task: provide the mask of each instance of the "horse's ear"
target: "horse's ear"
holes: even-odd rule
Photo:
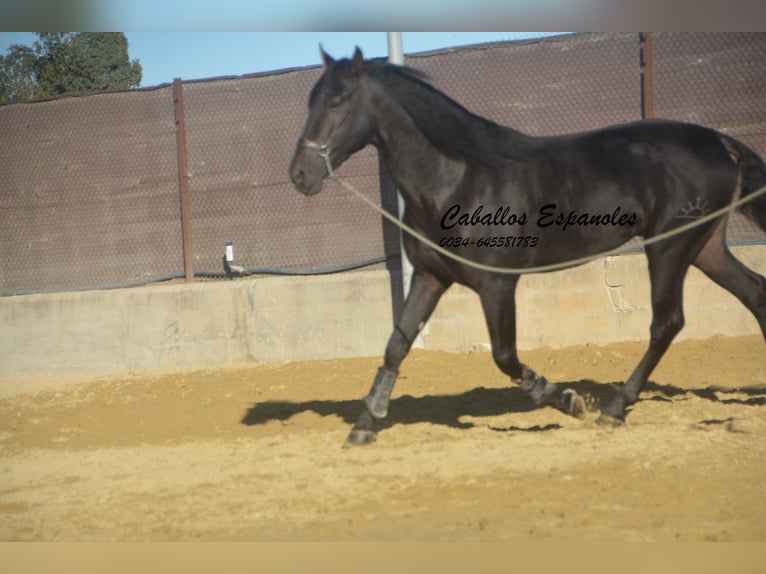
[[[321,44],[321,42],[319,46],[321,56],[324,62],[325,67],[329,67],[335,61],[334,58],[325,52]]]
[[[362,73],[364,66],[364,61],[361,49],[357,46],[354,53],[352,60],[352,71],[356,74]]]

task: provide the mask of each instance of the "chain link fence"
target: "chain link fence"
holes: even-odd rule
[[[232,241],[236,263],[261,272],[322,272],[379,260],[393,250],[384,247],[381,218],[362,204],[330,185],[317,197],[308,198],[296,192],[288,178],[288,165],[307,114],[308,93],[321,74],[320,68],[252,78],[190,82],[183,87],[191,179],[191,197],[194,269],[221,270],[225,241]],[[369,148],[348,162],[341,173],[357,186],[380,200],[377,154]]]
[[[188,177],[189,221],[182,222],[175,100],[172,86],[0,106],[0,294],[124,286],[180,278],[192,273],[199,278],[223,277],[224,242],[233,242],[235,263],[255,273],[322,273],[370,266],[399,266],[399,231],[363,204],[332,184],[314,198],[297,194],[288,180],[287,167],[306,117],[308,93],[323,70],[319,66],[267,74],[186,82],[182,86]],[[495,43],[406,56],[406,64],[427,73],[433,84],[474,112],[533,135],[570,133],[654,116],[705,124],[742,139],[764,157],[766,151],[766,34],[652,34],[642,43],[638,34],[572,34],[522,42]],[[395,214],[397,195],[379,165],[376,152],[369,147],[350,159],[337,173]],[[730,243],[764,242],[764,235],[749,221],[736,217],[729,229]]]
[[[766,35],[762,33],[652,33],[653,68],[653,113],[655,117],[684,121],[712,127],[738,139],[756,151],[762,158],[766,158]],[[736,213],[729,221],[726,238],[730,244],[765,242],[763,233],[754,223]]]
[[[128,284],[172,275],[183,268],[173,103],[169,88],[153,90],[115,93],[0,106],[0,220],[0,290],[4,292],[58,290]]]

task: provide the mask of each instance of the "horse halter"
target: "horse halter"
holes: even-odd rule
[[[350,112],[346,112],[327,139],[325,143],[321,143],[302,137],[298,142],[298,146],[317,151],[319,156],[324,159],[328,173],[328,177],[334,178],[335,176],[330,160],[330,151],[329,143],[337,133],[340,128],[349,116]]]
[[[317,151],[319,156],[324,159],[328,172],[329,177],[333,177],[334,173],[329,159],[330,152],[329,144],[322,144],[305,138],[301,138],[298,143],[299,146],[308,148],[309,149]]]

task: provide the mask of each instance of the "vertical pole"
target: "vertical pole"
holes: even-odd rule
[[[401,32],[388,32],[387,36],[389,56],[388,61],[393,64],[400,65],[404,65],[403,45]],[[403,287],[403,292],[405,300],[409,292],[411,279],[413,272],[413,268],[411,263],[405,252],[404,245],[401,240],[402,236],[402,232],[400,230],[400,245]],[[398,213],[400,221],[404,218],[405,205],[403,197],[397,192]]]
[[[173,82],[173,93],[175,114],[177,149],[178,176],[181,212],[182,242],[185,278],[186,282],[193,282],[194,276],[190,226],[191,222],[188,159],[187,152],[185,118],[184,112],[182,83],[180,78],[175,78]]]
[[[649,119],[654,118],[654,98],[653,75],[653,63],[652,40],[651,33],[643,32],[639,34],[641,47],[640,51],[642,102],[642,119]]]
[[[403,289],[403,296],[405,301],[409,294],[414,268],[405,251],[403,240],[403,233],[400,229],[399,233],[400,241],[400,254]],[[387,32],[387,38],[389,55],[388,58],[389,63],[400,65],[404,65],[404,60],[402,36],[402,32]],[[412,348],[425,348],[425,343],[423,337],[429,333],[429,328],[427,323],[416,337],[412,344]],[[404,199],[401,194],[397,191],[397,199],[399,220],[403,220],[405,211],[405,204]]]

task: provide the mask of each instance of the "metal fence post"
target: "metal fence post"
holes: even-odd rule
[[[181,211],[182,242],[185,278],[186,282],[194,282],[194,273],[191,240],[191,218],[188,161],[186,138],[185,117],[184,112],[182,83],[180,78],[175,78],[173,82],[173,94],[175,114],[177,150],[178,175]]]
[[[641,109],[642,119],[650,119],[654,117],[654,98],[653,75],[653,65],[652,38],[651,33],[645,32],[639,33],[640,43],[641,92]]]
[[[389,55],[388,60],[391,64],[404,65],[404,59],[402,37],[401,32],[387,32],[387,38]],[[403,287],[403,293],[405,301],[409,293],[411,280],[413,273],[413,268],[404,248],[403,238],[400,232],[400,245],[401,263]],[[398,214],[400,221],[404,216],[405,206],[404,199],[397,190],[397,196]]]
[[[409,294],[414,268],[406,253],[404,245],[402,232],[399,233],[400,245],[400,258],[401,264],[403,304]],[[389,50],[388,62],[397,65],[404,65],[403,41],[401,32],[388,32],[387,36],[388,52]],[[429,334],[429,326],[427,322],[419,332],[412,344],[412,348],[425,348],[424,336]],[[403,196],[397,190],[397,198],[398,216],[400,220],[403,220],[405,211],[405,202]]]

